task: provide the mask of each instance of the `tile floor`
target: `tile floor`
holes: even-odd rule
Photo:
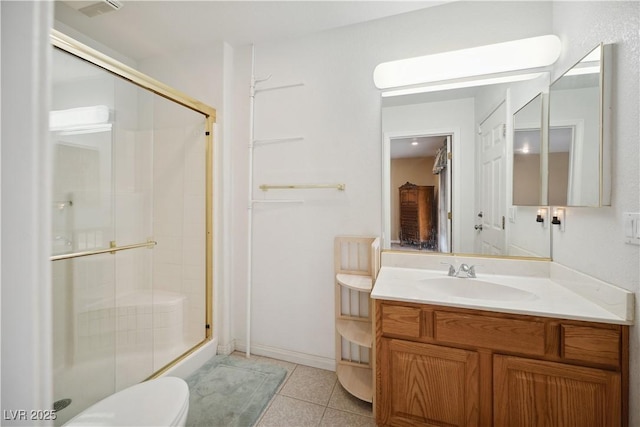
[[[371,404],[362,401],[354,397],[344,390],[337,380],[335,372],[259,356],[250,356],[257,361],[279,365],[287,369],[287,376],[256,424],[257,427],[295,427],[318,426],[361,427],[376,426]],[[235,352],[234,356],[245,357],[244,353]]]

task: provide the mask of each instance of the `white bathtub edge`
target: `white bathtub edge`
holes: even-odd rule
[[[178,377],[184,379],[188,378],[188,377],[216,354],[218,343],[217,337],[215,337],[200,348],[172,367],[165,372],[161,377],[170,376]]]

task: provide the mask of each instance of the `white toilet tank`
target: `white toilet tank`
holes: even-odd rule
[[[67,422],[64,426],[155,426],[185,426],[189,404],[189,390],[185,381],[176,377],[164,377],[143,382],[122,390],[100,401],[83,411]]]

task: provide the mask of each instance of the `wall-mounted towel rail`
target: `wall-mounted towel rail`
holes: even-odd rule
[[[116,246],[114,241],[111,242],[111,247],[109,248],[77,252],[52,256],[50,258],[51,261],[55,261],[74,258],[107,253],[114,253],[120,251],[139,248],[146,247],[152,248],[158,243],[152,240],[148,240],[147,242],[135,244],[120,246]]]
[[[260,190],[267,191],[271,189],[316,189],[331,188],[339,190],[344,191],[346,187],[346,184],[298,184],[294,185],[260,185]]]

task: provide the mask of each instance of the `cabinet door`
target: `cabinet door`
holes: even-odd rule
[[[479,421],[479,385],[478,356],[476,352],[392,339],[383,338],[380,343],[380,350],[378,357],[377,376],[380,382],[377,392],[377,424],[382,425],[411,426],[477,426]]]
[[[597,369],[521,358],[496,355],[494,359],[494,426],[516,426],[520,427],[535,426],[581,427],[598,426],[621,426],[621,385],[619,373]]]

